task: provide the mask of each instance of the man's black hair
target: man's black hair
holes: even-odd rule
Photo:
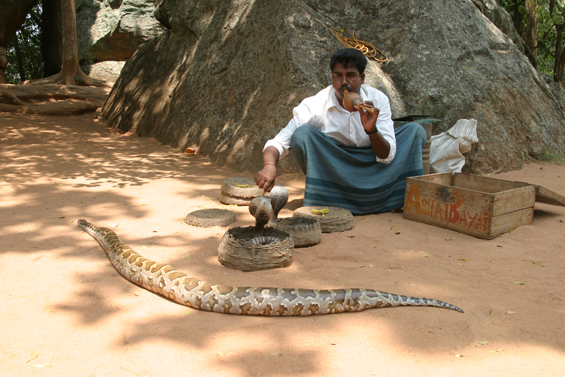
[[[356,49],[350,48],[345,48],[337,51],[331,56],[330,63],[330,69],[333,73],[334,66],[338,63],[342,64],[344,67],[355,66],[358,70],[360,74],[364,73],[367,64],[367,60],[362,52]]]

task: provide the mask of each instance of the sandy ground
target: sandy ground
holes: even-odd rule
[[[217,246],[227,227],[197,228],[182,223],[186,213],[200,208],[223,207],[218,201],[222,179],[231,176],[250,176],[254,173],[216,167],[200,156],[187,156],[152,139],[125,135],[93,121],[93,114],[73,116],[37,116],[2,113],[0,117],[0,330],[0,376],[271,376],[563,376],[565,372],[565,306],[562,287],[565,282],[565,208],[536,203],[534,222],[489,241],[403,219],[402,212],[356,217],[354,230],[323,235],[322,242],[315,247],[296,249],[290,268],[246,273],[225,268],[217,260]],[[134,285],[118,275],[97,243],[76,225],[79,218],[113,229],[122,240],[150,259],[165,262],[200,279],[230,285],[317,288],[366,287],[401,294],[440,299],[463,308],[465,313],[435,308],[407,307],[369,310],[365,312],[295,318],[270,318],[227,315],[198,311],[174,303]],[[501,174],[495,177],[540,184],[565,196],[565,166],[530,164],[520,171]],[[289,189],[292,199],[280,216],[288,216],[301,205],[305,177],[297,174],[281,176],[278,181]],[[231,226],[253,225],[246,207],[232,208],[238,221]]]

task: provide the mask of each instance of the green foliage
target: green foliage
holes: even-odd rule
[[[43,62],[40,48],[41,44],[41,20],[42,6],[39,4],[31,10],[23,24],[12,39],[8,45],[7,54],[8,64],[6,70],[6,75],[8,82],[15,84],[22,81],[22,72],[25,79],[40,78],[41,74],[40,70]]]
[[[529,163],[533,161],[546,162],[561,165],[565,164],[565,154],[549,149],[543,149],[542,151],[536,154],[531,155],[525,152],[526,151],[521,151],[520,160],[524,163]]]
[[[540,161],[558,164],[562,166],[565,161],[565,157],[563,153],[556,152],[551,150],[544,149],[538,154],[534,156],[535,159]]]
[[[549,11],[549,0],[542,0],[538,3],[539,5],[537,10],[538,28],[537,32],[538,38],[538,47],[537,51],[538,55],[538,70],[553,75],[555,63],[556,47],[556,31],[553,23],[551,20],[551,15]]]
[[[561,25],[565,23],[565,0],[535,0],[535,5],[533,9],[537,22],[537,62],[538,64],[537,69],[553,76],[557,57],[558,35],[556,26]],[[516,26],[522,25],[526,27],[527,19],[526,0],[499,0],[500,5],[504,7],[511,15]],[[565,41],[560,41],[560,48],[565,48]],[[552,2],[554,6],[551,6]]]

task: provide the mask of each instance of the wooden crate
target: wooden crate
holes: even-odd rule
[[[460,173],[440,173],[423,176],[407,178],[404,208],[404,218],[434,225],[486,239],[491,239],[516,228],[522,225],[531,224],[533,217],[537,186],[521,182],[515,182]]]

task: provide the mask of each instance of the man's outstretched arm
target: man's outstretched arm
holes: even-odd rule
[[[254,178],[255,182],[259,188],[263,188],[266,192],[270,192],[275,185],[276,171],[276,166],[278,162],[280,157],[279,152],[275,147],[269,146],[263,152],[263,168],[257,172]]]

